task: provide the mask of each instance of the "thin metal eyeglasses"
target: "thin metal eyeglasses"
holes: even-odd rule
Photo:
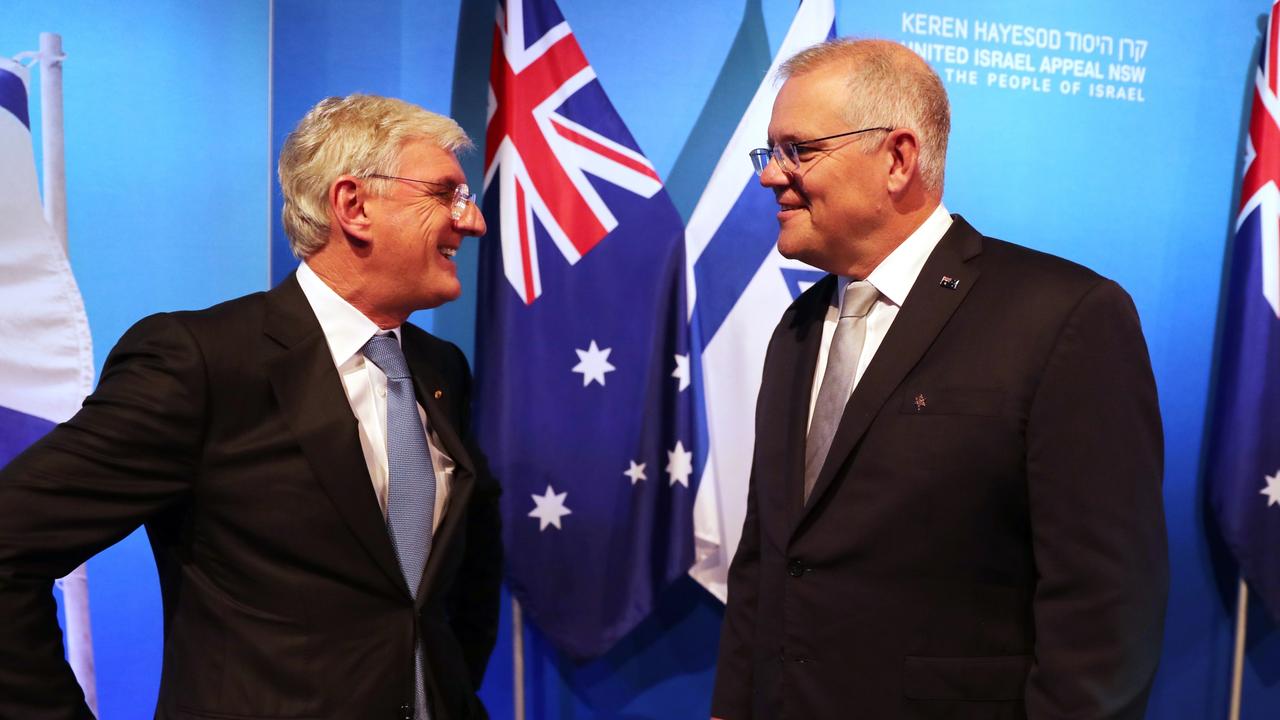
[[[461,183],[444,192],[438,194],[442,196],[448,194],[452,196],[449,203],[451,220],[457,221],[461,219],[469,204],[474,204],[477,196],[471,192],[467,183]],[[397,176],[377,174],[372,174],[366,177],[393,180],[400,180],[444,188],[450,187],[447,183],[443,183]]]
[[[872,127],[796,142],[789,141],[780,143],[770,148],[757,148],[748,152],[757,175],[762,175],[771,159],[776,160],[784,172],[792,172],[799,167],[800,161],[799,152],[803,149],[817,149],[808,147],[813,143],[880,130],[891,131],[895,128],[888,127]]]

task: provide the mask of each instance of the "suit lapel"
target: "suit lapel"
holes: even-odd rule
[[[404,579],[372,486],[359,442],[357,425],[319,324],[295,277],[291,276],[269,293],[265,333],[279,348],[278,353],[268,359],[268,375],[285,420],[291,428],[315,476],[340,515],[380,569],[400,587],[404,587]]]
[[[462,390],[457,388],[447,387],[424,348],[414,340],[411,333],[405,333],[402,342],[413,379],[418,400],[426,411],[430,428],[436,435],[444,452],[454,460],[455,466],[450,481],[447,508],[434,533],[431,551],[416,596],[420,604],[440,571],[441,567],[457,537],[474,483],[475,471],[472,458],[447,410],[448,405],[458,400],[451,395]]]
[[[980,271],[976,259],[981,254],[982,238],[964,219],[956,215],[954,222],[930,255],[887,334],[849,400],[812,493],[800,516],[800,524],[810,515],[888,398],[924,354],[976,282]],[[954,288],[940,284],[943,277],[958,281]]]

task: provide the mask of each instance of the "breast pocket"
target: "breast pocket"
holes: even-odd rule
[[[1010,414],[1005,392],[995,389],[969,388],[934,388],[921,386],[916,388],[907,387],[899,407],[899,413],[923,416],[956,415],[962,416],[995,417]]]

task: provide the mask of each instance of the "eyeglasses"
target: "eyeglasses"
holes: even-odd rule
[[[461,183],[451,188],[435,194],[441,197],[450,196],[449,204],[451,220],[459,221],[469,205],[476,203],[476,195],[471,192],[469,186],[465,183]],[[441,188],[449,188],[449,184],[396,176],[377,174],[372,174],[367,177],[391,180],[398,180],[418,183]]]
[[[878,130],[891,131],[895,128],[888,127],[873,127],[797,142],[784,142],[769,148],[757,148],[748,152],[757,175],[762,175],[771,159],[777,161],[782,170],[789,173],[795,171],[800,165],[800,151],[816,149],[808,146],[814,143]]]

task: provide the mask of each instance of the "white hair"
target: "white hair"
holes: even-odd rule
[[[316,104],[303,118],[286,139],[279,159],[278,174],[284,199],[282,220],[293,254],[302,260],[324,247],[329,237],[330,225],[328,195],[331,183],[342,174],[362,177],[397,174],[401,151],[405,143],[414,140],[427,140],[450,152],[471,147],[471,141],[454,120],[400,99],[360,94],[344,97],[329,97]],[[372,192],[384,192],[387,181],[372,177],[369,181]]]
[[[946,91],[936,72],[918,55],[905,46],[893,41],[866,39],[841,38],[827,41],[801,51],[784,62],[779,69],[780,78],[786,79],[822,69],[833,68],[847,74],[848,96],[844,117],[852,124],[913,129],[919,140],[918,165],[922,182],[926,188],[941,192],[945,173],[945,160],[950,124],[950,111]]]

